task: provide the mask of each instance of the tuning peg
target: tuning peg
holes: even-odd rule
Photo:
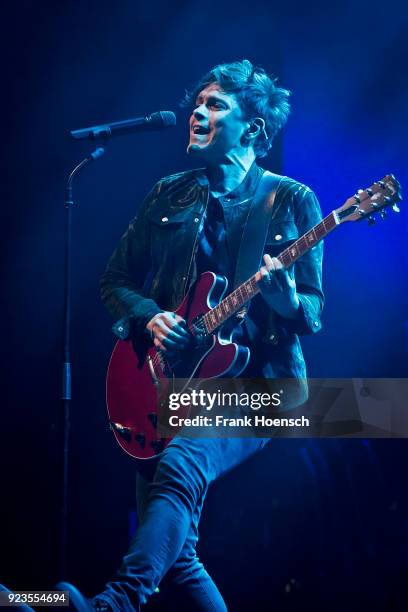
[[[385,220],[387,216],[387,211],[383,209],[383,211],[382,209],[380,213],[379,213],[382,220]]]
[[[399,213],[400,211],[400,209],[396,203],[392,206],[392,210],[396,213]]]
[[[368,225],[372,225],[376,223],[376,219],[371,215],[369,217],[368,215],[367,221]]]

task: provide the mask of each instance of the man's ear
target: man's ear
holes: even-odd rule
[[[254,143],[255,140],[260,134],[265,133],[265,121],[262,117],[257,117],[248,123],[248,127],[245,133],[245,136],[248,143]]]
[[[249,138],[254,138],[258,136],[259,134],[265,130],[265,121],[262,117],[257,117],[251,121],[248,128],[246,132],[246,136]]]

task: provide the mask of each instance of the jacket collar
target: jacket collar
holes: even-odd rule
[[[247,173],[243,181],[233,190],[227,194],[218,198],[223,206],[227,206],[234,205],[243,201],[246,201],[254,195],[260,179],[264,171],[254,161]],[[195,178],[200,186],[209,188],[209,183],[205,169],[198,169]]]

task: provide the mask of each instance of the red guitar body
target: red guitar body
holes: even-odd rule
[[[207,333],[202,317],[221,301],[227,288],[227,279],[206,271],[196,282],[185,297],[176,312],[185,320],[195,339],[194,347],[180,353],[176,361],[171,363],[153,347],[149,349],[144,360],[140,364],[130,341],[118,341],[113,351],[108,369],[107,380],[107,405],[110,425],[118,443],[132,457],[140,459],[149,459],[162,451],[172,438],[162,438],[157,435],[157,415],[159,402],[168,395],[170,382],[173,377],[178,379],[230,377],[238,376],[245,368],[249,360],[250,350],[231,341],[231,332],[228,337],[222,337],[222,329],[214,334]]]

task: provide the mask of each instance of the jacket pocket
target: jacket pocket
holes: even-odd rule
[[[296,240],[299,236],[298,229],[293,220],[288,220],[280,221],[272,221],[269,227],[267,236],[266,245],[274,248],[292,241]]]
[[[172,226],[173,224],[188,223],[197,223],[201,218],[201,212],[192,206],[186,208],[170,207],[167,202],[166,204],[159,207],[155,207],[148,212],[146,216],[150,223],[157,227],[163,227]]]
[[[166,207],[150,211],[147,216],[149,222],[151,257],[155,273],[151,288],[156,290],[159,286],[162,291],[162,285],[167,287],[167,296],[175,294],[174,285],[179,286],[184,284],[188,266],[198,230],[201,224],[202,214],[193,207],[183,210]]]

